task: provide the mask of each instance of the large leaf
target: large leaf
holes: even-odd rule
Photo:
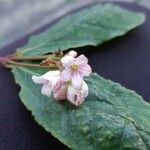
[[[55,51],[59,49],[66,50],[72,48],[80,47],[88,45],[92,45],[95,46],[113,38],[119,36],[123,35],[130,30],[143,23],[145,19],[144,15],[141,13],[137,13],[129,11],[126,10],[118,6],[117,6],[110,4],[101,5],[99,4],[100,5],[90,7],[76,13],[67,16],[63,18],[46,31],[41,34],[32,37],[27,45],[20,49],[18,49],[18,55],[33,55],[42,54]]]
[[[49,98],[44,96],[40,93],[40,86],[33,83],[31,79],[31,75],[36,73],[37,75],[41,74],[36,72],[32,70],[28,70],[24,68],[14,68],[13,71],[16,81],[21,87],[20,97],[25,105],[32,113],[35,118],[35,120],[54,136],[70,148],[76,150],[104,150],[108,149],[113,150],[150,150],[150,105],[147,103],[138,95],[133,91],[127,89],[116,83],[114,83],[101,77],[96,74],[92,74],[90,77],[86,78],[86,82],[88,83],[90,91],[89,95],[86,99],[84,103],[79,107],[75,107],[67,101],[63,102],[58,102],[53,99],[53,97]]]

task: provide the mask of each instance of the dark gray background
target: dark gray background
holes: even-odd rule
[[[127,4],[119,4],[125,7],[137,11],[143,11],[147,15],[147,19],[145,23],[139,27],[133,30],[123,37],[115,39],[100,46],[96,47],[85,47],[86,51],[80,51],[80,53],[84,53],[89,59],[89,62],[94,70],[104,77],[120,83],[130,89],[132,89],[144,97],[145,100],[150,101],[150,41],[149,43],[150,35],[150,12],[149,10],[138,5],[132,4]],[[52,137],[50,133],[48,133],[40,126],[35,122],[30,112],[26,110],[26,109],[19,99],[18,93],[20,88],[15,83],[13,76],[10,72],[10,70],[0,66],[0,150],[47,150],[51,149],[56,150],[68,149],[56,139]],[[0,50],[0,55],[5,55],[13,52],[17,48],[23,46],[27,42],[29,37],[33,34],[40,32],[50,26],[50,23],[37,31],[29,34],[23,38],[21,38],[14,43]]]

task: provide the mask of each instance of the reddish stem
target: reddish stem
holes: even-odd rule
[[[6,57],[0,57],[0,63],[5,65],[5,63],[6,65],[9,59],[8,56],[4,56]]]

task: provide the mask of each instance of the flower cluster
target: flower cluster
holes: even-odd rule
[[[55,99],[60,101],[63,100],[67,99],[73,104],[77,106],[78,106],[84,101],[88,94],[88,86],[84,80],[83,79],[84,76],[89,76],[92,71],[90,66],[88,64],[88,59],[83,55],[81,55],[77,57],[77,53],[75,51],[71,51],[61,59],[61,67],[62,69],[55,71],[50,71],[39,77],[35,76],[32,76],[33,81],[38,84],[43,84],[41,91],[42,94],[49,96],[51,96],[51,93],[53,93]]]

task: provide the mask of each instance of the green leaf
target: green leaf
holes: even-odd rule
[[[74,150],[130,150],[150,150],[150,104],[143,101],[142,97],[138,95],[133,91],[127,89],[118,84],[111,81],[103,78],[96,74],[92,74],[90,77],[86,78],[90,91],[89,95],[86,99],[84,103],[79,107],[75,107],[67,101],[63,102],[58,102],[53,99],[53,97],[49,98],[44,96],[40,93],[41,86],[34,84],[31,79],[31,75],[34,74],[38,75],[41,74],[40,71],[30,70],[23,68],[15,67],[13,71],[16,81],[21,87],[20,97],[22,101],[29,110],[32,111],[32,115],[34,116],[36,121],[41,125],[49,132],[70,148]]]
[[[118,6],[111,4],[106,4],[102,5],[98,4],[97,6],[94,6],[86,8],[76,13],[68,15],[63,18],[46,31],[38,35],[33,36],[30,40],[28,44],[22,48],[18,50],[17,54],[20,55],[34,55],[43,54],[45,53],[57,51],[58,49],[65,50],[72,48],[82,47],[87,45],[91,45],[95,46],[109,40],[118,36],[124,35],[126,33],[130,30],[136,27],[144,22],[145,18],[144,14],[140,13],[136,13],[131,11],[126,10]]]

